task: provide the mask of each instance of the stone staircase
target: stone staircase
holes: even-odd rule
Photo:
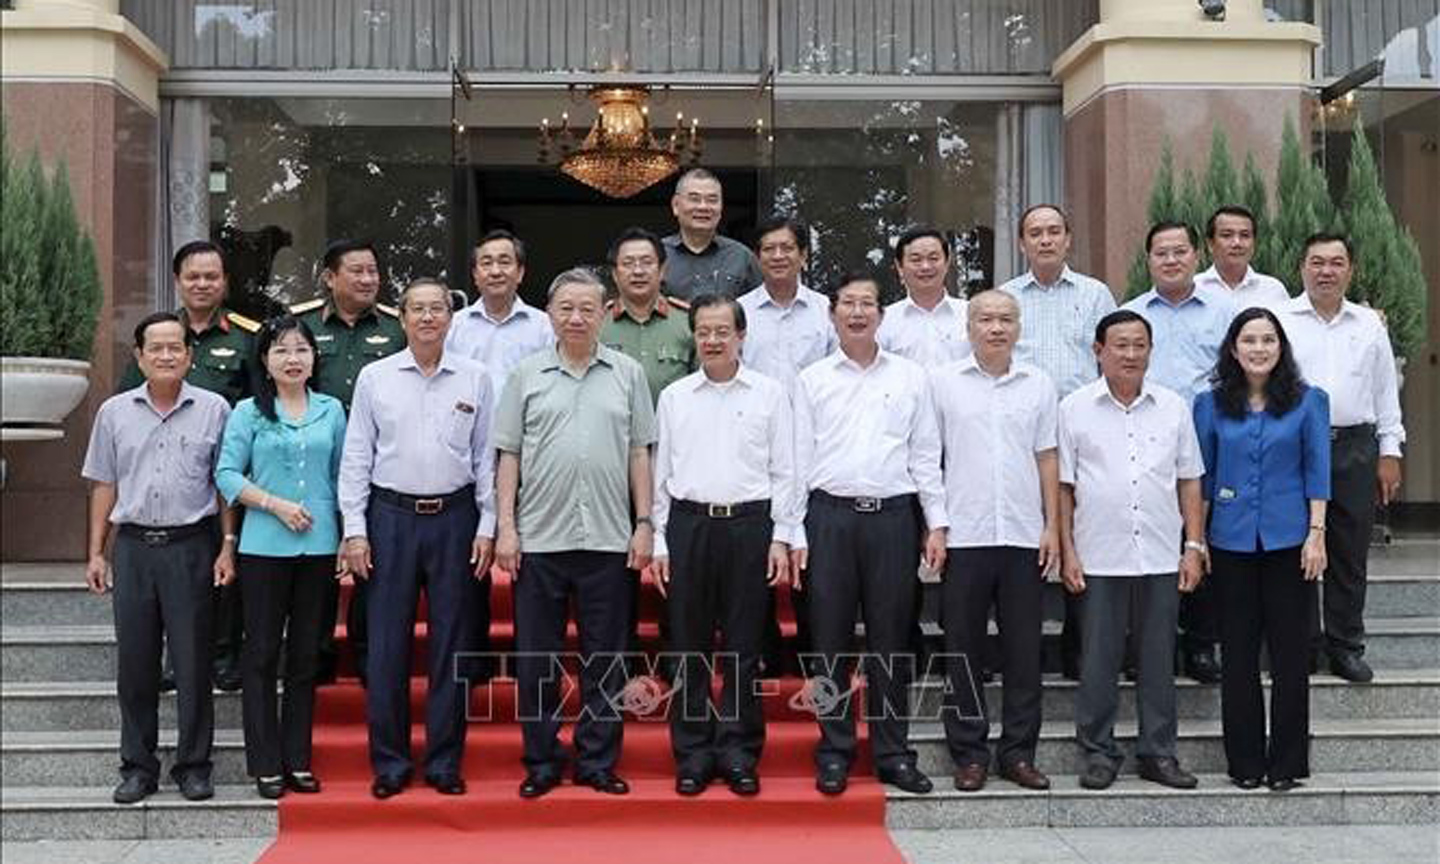
[[[1367,655],[1378,674],[1370,685],[1352,685],[1326,674],[1312,677],[1312,778],[1303,788],[1287,794],[1238,790],[1225,781],[1218,688],[1179,681],[1180,758],[1202,778],[1198,792],[1175,792],[1125,776],[1104,794],[1079,789],[1072,714],[1075,684],[1047,674],[1039,765],[1055,782],[1050,793],[1027,792],[997,778],[980,794],[955,793],[948,780],[951,768],[938,722],[917,722],[912,729],[922,768],[938,780],[936,793],[925,797],[890,791],[887,820],[891,828],[991,828],[1040,826],[1275,825],[1376,823],[1440,823],[1440,538],[1407,536],[1372,552]],[[256,797],[244,774],[239,694],[216,693],[215,800],[196,804],[183,801],[172,786],[138,806],[118,806],[109,801],[118,762],[118,711],[113,684],[115,649],[110,603],[85,592],[80,565],[11,565],[0,569],[0,811],[4,840],[259,837],[274,835],[278,822],[275,804]],[[941,696],[937,681],[917,683],[914,698],[919,716],[932,716]],[[1134,740],[1133,689],[1123,684],[1119,731],[1123,744]],[[173,747],[174,695],[161,697],[162,761]],[[1053,654],[1056,626],[1047,621],[1047,656]],[[1052,592],[1046,606],[1058,614],[1059,595]],[[991,685],[992,705],[999,705],[999,685]]]

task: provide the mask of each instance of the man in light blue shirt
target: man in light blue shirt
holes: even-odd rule
[[[1125,303],[1123,308],[1142,314],[1154,329],[1154,346],[1148,378],[1180,395],[1189,404],[1197,393],[1210,389],[1208,380],[1217,360],[1220,345],[1235,313],[1234,300],[1216,290],[1196,285],[1195,276],[1198,260],[1198,236],[1193,226],[1175,222],[1155,223],[1147,234],[1146,249],[1153,288]]]
[[[1015,298],[1020,308],[1021,334],[1015,350],[1015,360],[1037,366],[1053,380],[1060,399],[1099,376],[1092,346],[1094,330],[1100,319],[1116,308],[1113,292],[1102,281],[1074,271],[1066,264],[1073,237],[1067,215],[1056,205],[1044,203],[1033,205],[1022,214],[1019,224],[1019,244],[1030,270],[998,287]]]
[[[1209,389],[1209,378],[1219,354],[1220,346],[1236,310],[1233,299],[1217,290],[1195,285],[1195,274],[1198,262],[1198,237],[1194,226],[1161,220],[1150,228],[1146,240],[1148,264],[1154,287],[1125,304],[1123,308],[1141,314],[1152,325],[1154,338],[1147,381],[1157,383],[1179,394],[1188,407],[1196,395]],[[1202,583],[1197,590],[1183,598],[1179,617],[1184,673],[1201,683],[1214,684],[1220,681],[1220,665],[1214,650],[1219,638],[1218,610],[1208,583]]]
[[[482,236],[471,253],[471,273],[479,296],[476,301],[457,313],[447,335],[445,349],[448,354],[468,357],[485,364],[490,374],[494,396],[498,400],[510,372],[521,359],[554,344],[553,330],[544,312],[525,303],[518,295],[519,286],[524,279],[526,256],[524,242],[509,231],[497,229]]]
[[[418,593],[424,584],[428,609],[428,693],[426,703],[425,781],[442,794],[464,794],[461,760],[464,749],[468,687],[456,658],[475,649],[479,635],[488,627],[488,574],[495,523],[493,496],[493,447],[489,439],[493,394],[490,375],[482,363],[443,351],[452,315],[448,288],[434,279],[410,283],[399,301],[408,348],[364,367],[357,382],[341,464],[338,495],[343,522],[346,567],[355,577],[369,580],[367,704],[374,797],[384,800],[403,791],[412,774],[408,682]]]

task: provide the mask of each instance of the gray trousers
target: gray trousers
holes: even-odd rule
[[[1118,678],[1124,654],[1127,627],[1133,616],[1138,630],[1135,635],[1138,666],[1137,703],[1139,726],[1136,756],[1142,758],[1175,757],[1177,728],[1173,659],[1179,599],[1177,572],[1134,577],[1112,576],[1086,577],[1087,590],[1080,596],[1083,634],[1080,679],[1075,708],[1078,742],[1087,761],[1107,761],[1117,768],[1124,759],[1113,735],[1118,702]]]

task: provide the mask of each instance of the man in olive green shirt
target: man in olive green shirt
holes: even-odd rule
[[[626,572],[648,565],[653,547],[650,447],[655,441],[654,414],[643,372],[633,360],[598,343],[605,289],[593,274],[576,268],[558,275],[550,287],[547,307],[557,338],[557,346],[530,355],[516,366],[501,397],[492,438],[498,451],[496,564],[514,577],[517,698],[521,713],[526,777],[518,791],[526,799],[544,795],[558,784],[567,758],[558,741],[559,708],[555,661],[563,650],[570,596],[574,594],[580,628],[582,713],[575,727],[574,782],[607,794],[625,794],[629,785],[616,774],[624,725],[614,707],[625,682],[624,652],[633,608]]]
[[[658,401],[660,393],[666,386],[695,370],[695,350],[687,316],[688,303],[661,296],[660,290],[666,257],[665,246],[656,235],[643,229],[631,227],[622,232],[610,247],[609,259],[618,293],[599,338],[603,344],[636,360],[645,371],[653,403]]]
[[[250,368],[253,358],[253,335],[259,328],[259,323],[224,308],[228,288],[226,267],[221,249],[209,240],[195,240],[182,245],[176,252],[171,265],[180,309],[178,314],[193,333],[192,361],[185,382],[222,396],[232,407],[251,393]],[[214,686],[226,692],[241,689],[240,658],[243,642],[243,620],[238,582],[215,587],[211,634],[213,639],[212,670]],[[132,390],[146,382],[134,357],[122,374],[117,392]],[[161,684],[163,691],[174,689],[173,667],[167,650]]]
[[[325,289],[324,296],[289,307],[314,333],[319,364],[311,387],[341,401],[348,415],[356,381],[363,366],[406,348],[406,339],[395,309],[377,302],[382,279],[376,250],[370,241],[345,239],[330,242],[323,255],[321,277]],[[361,683],[365,684],[367,634],[365,580],[354,580],[347,616],[347,632]],[[338,583],[334,583],[334,596],[325,603],[318,682],[328,683],[334,680],[337,661],[334,633],[339,603]]]

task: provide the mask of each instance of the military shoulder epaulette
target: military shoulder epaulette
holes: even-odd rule
[[[258,332],[261,326],[259,322],[232,311],[227,313],[227,317],[230,322],[244,330],[251,333]]]
[[[667,296],[663,297],[668,304],[682,310],[690,310],[690,304],[688,301],[678,298]]]
[[[376,308],[380,311],[392,317],[399,318],[400,316],[400,311],[395,307],[384,304],[377,303]]]
[[[322,307],[325,302],[325,298],[321,297],[291,305],[287,310],[293,315],[300,315]]]

